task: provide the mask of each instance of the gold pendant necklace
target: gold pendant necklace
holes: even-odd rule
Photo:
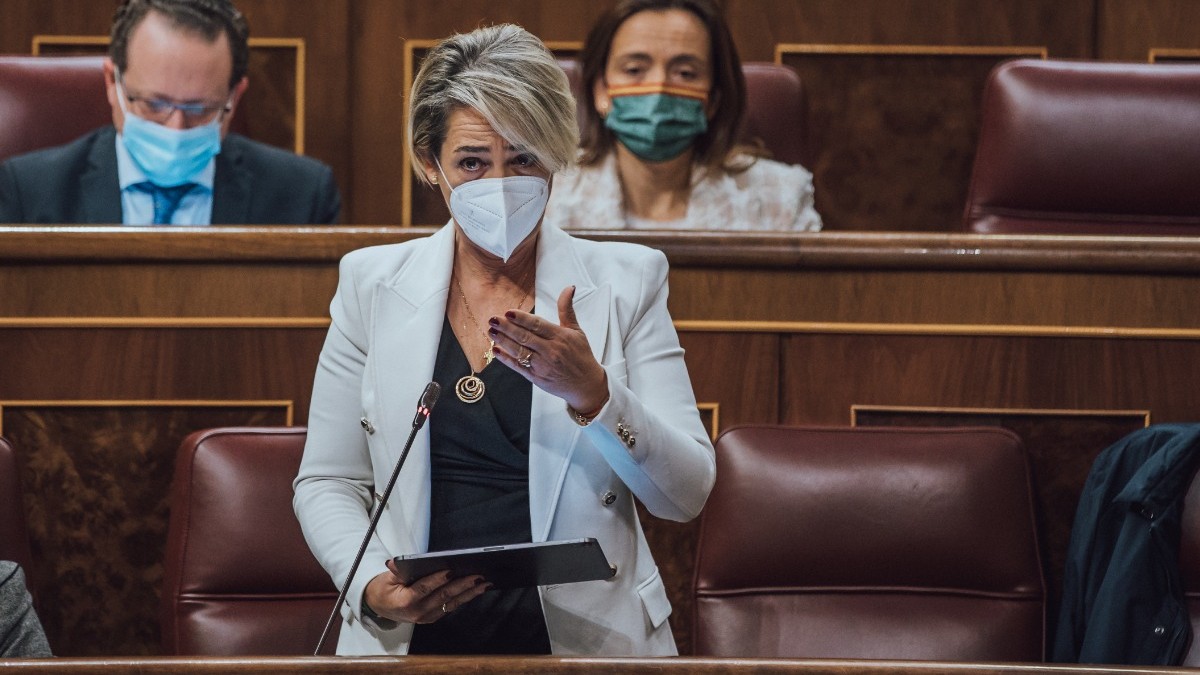
[[[472,362],[468,358],[468,367],[471,368],[471,372],[457,381],[455,388],[456,395],[462,402],[470,404],[477,402],[483,398],[486,390],[485,384],[474,369]],[[495,343],[487,332],[483,331],[472,311],[461,285],[455,276],[454,283],[459,293],[470,321],[481,334],[487,339],[488,345],[483,355],[485,369],[495,358],[494,352]],[[516,307],[519,312],[523,304],[530,294],[528,288],[518,302]],[[463,323],[464,341],[467,331],[467,325]]]

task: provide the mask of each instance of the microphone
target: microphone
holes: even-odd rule
[[[413,429],[420,429],[428,418],[432,409],[440,396],[441,388],[437,382],[430,382],[426,387],[419,401],[417,411],[413,421]]]
[[[337,599],[314,652],[314,656],[319,656],[347,594],[349,586],[361,562],[370,539],[376,528],[417,433],[428,418],[440,395],[441,387],[437,382],[430,382],[424,390],[418,403],[417,411],[412,424],[412,428],[387,485],[381,496],[380,502],[373,515],[349,572],[341,588]]]

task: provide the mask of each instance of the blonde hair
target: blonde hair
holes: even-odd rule
[[[523,151],[531,153],[542,168],[552,173],[566,169],[573,162],[578,144],[578,130],[575,115],[575,103],[565,74],[551,53],[538,38],[517,25],[503,24],[451,36],[434,47],[423,60],[409,97],[408,146],[414,158],[428,160],[436,158],[445,139],[447,121],[454,110],[465,106],[479,113],[501,137]],[[430,182],[417,162],[413,162],[414,171],[422,182]]]

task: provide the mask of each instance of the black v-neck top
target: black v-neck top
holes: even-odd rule
[[[484,397],[473,403],[464,403],[454,394],[456,382],[472,370],[447,318],[443,326],[433,376],[444,392],[430,420],[431,501],[429,551],[531,542],[528,478],[529,433],[531,420],[532,383],[497,360],[477,374],[485,384]],[[550,644],[536,587],[503,591],[491,590],[433,623],[416,625],[409,654],[550,654]]]

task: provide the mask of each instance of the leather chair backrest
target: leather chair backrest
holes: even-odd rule
[[[1150,235],[1200,235],[1200,143],[1196,142],[1200,121],[1200,64],[1143,64],[1018,60],[999,65],[990,76],[984,91],[981,129],[964,218],[965,229],[979,233]]]
[[[161,612],[163,653],[175,655],[311,655],[337,596],[335,586],[309,550],[292,509],[292,482],[298,470],[306,436],[305,428],[226,428],[196,432],[184,440],[178,452],[173,482]],[[326,644],[332,652],[336,635]]]
[[[759,139],[775,160],[790,164],[806,164],[805,140],[806,100],[799,75],[788,66],[764,62],[747,62],[742,65],[747,87],[747,105],[740,137],[743,142],[754,144]],[[577,101],[577,121],[582,129],[584,119],[581,70],[577,60],[560,58],[559,63],[567,74]]]
[[[1037,541],[1028,461],[1021,440],[1007,430],[987,428],[800,428],[759,426],[730,429],[716,441],[717,481],[701,519],[694,584],[695,610],[694,641],[697,655],[735,657],[844,658],[976,661],[1041,661],[1045,652],[1045,591]]]
[[[808,166],[809,158],[806,153],[807,112],[805,95],[799,75],[792,68],[779,64],[760,62],[747,62],[742,65],[747,89],[747,107],[741,137],[746,143],[761,139],[773,159],[789,164],[800,164]]]
[[[18,464],[15,449],[7,440],[0,438],[0,560],[9,560],[19,563],[24,569],[28,580],[30,576],[33,562],[27,526]]]
[[[112,113],[106,95],[103,73],[103,57],[0,56],[0,161],[15,155],[68,142],[92,130],[112,123]]]

